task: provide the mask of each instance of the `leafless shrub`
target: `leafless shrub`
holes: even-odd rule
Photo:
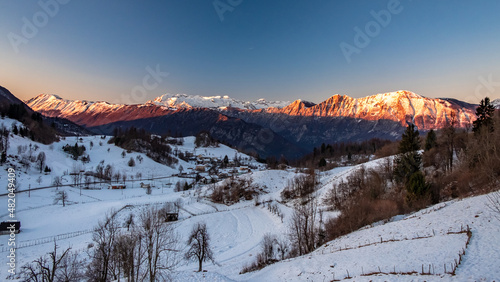
[[[314,172],[307,174],[298,176],[291,180],[289,180],[287,186],[282,190],[281,196],[283,200],[287,200],[306,197],[310,194],[315,191],[316,181],[316,177]]]
[[[385,145],[374,153],[377,158],[381,158],[396,155],[398,152],[399,142],[393,142]]]
[[[269,265],[285,258],[287,254],[288,250],[288,242],[282,238],[278,240],[277,236],[266,232],[261,242],[261,252],[256,255],[255,261],[248,265],[243,268],[240,273],[241,274],[261,269],[268,265]]]
[[[280,217],[281,221],[283,222],[284,215],[276,203],[270,202],[267,205],[268,210],[272,213],[279,217]]]
[[[384,167],[377,169],[366,169],[362,166],[359,170],[347,177],[347,182],[341,182],[333,187],[324,200],[325,204],[330,205],[330,209],[334,210],[338,210],[342,213],[336,218],[326,221],[325,228],[327,240],[331,240],[340,236],[351,232],[371,223],[389,218],[407,210],[403,195],[392,184],[391,179],[388,179]]]
[[[218,203],[229,204],[233,204],[238,202],[242,199],[248,200],[252,200],[258,193],[258,187],[251,182],[253,182],[252,178],[246,177],[239,178],[229,178],[225,180],[222,184],[218,185],[214,185],[214,188],[210,197],[213,202]]]
[[[495,217],[500,221],[500,190],[490,194],[487,196],[489,204],[488,202],[487,204],[488,208],[494,212],[495,213]]]
[[[352,196],[350,203],[341,208],[341,214],[336,218],[326,221],[325,225],[327,240],[331,240],[354,231],[362,227],[377,221],[384,220],[401,213],[405,210],[405,206],[401,196],[397,195],[383,199],[374,199],[368,194],[359,192]]]

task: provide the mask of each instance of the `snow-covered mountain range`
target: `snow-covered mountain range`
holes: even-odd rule
[[[56,95],[45,94],[41,94],[25,102],[29,107],[49,117],[64,117],[80,125],[83,125],[88,127],[106,124],[117,121],[125,121],[160,116],[167,114],[170,110],[166,108],[149,103],[136,105],[116,104],[100,101],[96,102],[83,100],[70,100],[64,99]]]
[[[299,100],[293,102],[257,100],[252,102],[233,99],[227,96],[215,96],[207,97],[182,94],[166,94],[144,104],[133,105],[115,104],[104,102],[94,102],[75,100],[66,100],[54,95],[42,94],[27,101],[27,105],[33,109],[49,116],[57,116],[66,118],[82,125],[93,126],[119,121],[154,117],[164,115],[173,110],[198,108],[215,109],[222,111],[232,108],[244,111],[297,116],[332,117],[345,117],[375,121],[376,120],[389,120],[397,122],[404,126],[409,122],[413,122],[421,129],[425,130],[442,128],[454,117],[459,127],[464,127],[472,123],[475,118],[475,105],[455,101],[450,99],[427,98],[409,91],[398,91],[378,94],[362,98],[353,98],[346,95],[335,95],[318,104]]]
[[[148,101],[147,103],[153,103],[160,106],[165,106],[176,109],[181,108],[225,108],[229,107],[254,110],[257,109],[264,109],[270,107],[282,108],[291,103],[288,101],[268,101],[264,99],[259,99],[255,101],[243,101],[232,98],[228,96],[205,96],[181,94],[165,94],[156,98],[152,101]]]
[[[239,101],[226,96],[203,97],[180,94],[173,95],[167,94],[142,104],[130,105],[64,99],[54,95],[42,94],[27,101],[26,104],[34,110],[50,117],[61,117],[88,128],[100,134],[112,134],[114,127],[130,127],[143,128],[155,134],[167,134],[194,135],[201,130],[207,130],[216,138],[241,149],[258,152],[260,156],[279,155],[294,158],[324,143],[357,142],[374,138],[388,139],[392,140],[400,137],[408,122],[414,123],[422,131],[443,128],[454,119],[458,127],[469,127],[475,119],[475,105],[451,99],[427,98],[409,91],[396,91],[356,99],[345,95],[335,95],[318,104],[300,100],[292,102],[269,102],[263,99],[252,102]]]

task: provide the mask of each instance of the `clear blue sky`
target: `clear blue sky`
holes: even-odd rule
[[[227,11],[218,13],[212,0],[144,1],[58,0],[40,0],[44,3],[58,3],[57,8],[50,4],[47,12],[35,1],[0,1],[0,83],[24,100],[42,93],[56,94],[65,98],[140,103],[165,93],[182,93],[207,96],[226,95],[239,99],[294,100],[298,98],[319,102],[337,93],[358,97],[403,89],[430,97],[452,97],[476,103],[485,95],[500,99],[500,1],[447,1],[401,0],[387,25],[377,30],[372,22],[370,42],[351,55],[349,63],[339,46],[343,42],[355,47],[356,26],[363,30],[375,19],[370,12],[388,11],[388,5],[397,5],[393,0],[368,1],[286,0],[217,0],[226,5],[239,4]],[[147,77],[148,89],[144,95],[131,95],[148,75],[147,66],[170,75],[160,77],[159,84]],[[36,33],[25,26],[31,24],[37,28]]]

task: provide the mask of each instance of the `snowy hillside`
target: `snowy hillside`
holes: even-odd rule
[[[180,219],[176,224],[176,231],[184,238],[196,222],[205,221],[210,228],[218,266],[213,265],[206,267],[220,273],[238,275],[241,265],[252,260],[251,255],[257,252],[263,234],[284,225],[278,217],[271,215],[269,211],[260,207],[255,207],[253,202],[245,202],[230,207],[209,202],[198,197],[202,193],[208,193],[209,185],[201,185],[185,192],[174,192],[175,182],[193,182],[187,171],[200,165],[180,160],[177,168],[171,168],[155,162],[142,154],[131,152],[122,157],[123,150],[107,143],[108,137],[103,139],[99,136],[77,138],[73,137],[51,145],[45,146],[17,136],[11,136],[9,152],[9,163],[2,167],[3,171],[16,164],[17,189],[27,191],[16,194],[16,218],[22,222],[22,232],[16,235],[18,268],[27,263],[50,251],[54,238],[62,249],[71,246],[73,250],[84,251],[92,241],[92,229],[111,209],[119,210],[117,215],[121,220],[131,213],[137,214],[146,206],[167,202],[180,201],[183,207],[180,213]],[[102,162],[105,165],[109,164],[117,171],[129,176],[126,182],[127,188],[122,190],[109,190],[107,184],[90,184],[90,189],[81,189],[66,185],[72,183],[71,172],[73,167],[78,166],[78,170],[91,171]],[[176,146],[176,150],[203,158],[237,158],[249,166],[260,166],[252,158],[223,145],[218,147],[194,148],[194,137],[185,137],[183,145]],[[36,167],[23,168],[16,162],[17,146],[28,147],[26,155],[31,147],[34,155],[44,152],[47,157],[46,163],[53,171],[49,174],[40,174]],[[271,171],[256,171],[259,181],[265,181],[271,191],[281,190],[287,179],[295,173],[280,172],[278,177]],[[91,160],[87,165],[73,159],[61,149],[66,143],[86,146]],[[55,193],[61,190],[68,192],[67,207],[54,203]],[[34,190],[39,187],[51,186],[54,176],[61,176],[63,187]],[[143,160],[131,168],[127,164],[128,159],[142,156]],[[182,270],[187,270],[190,274],[194,264],[179,265],[180,277],[184,275]],[[147,195],[144,188],[140,188],[140,181],[153,186],[151,195]],[[1,240],[0,247],[1,253],[8,253],[7,241]],[[15,121],[7,119],[0,121],[9,128]],[[0,268],[0,277],[4,278],[7,274],[5,268]],[[178,176],[178,166],[183,166],[184,172],[182,176]],[[1,213],[2,220],[8,219],[8,213]],[[6,174],[1,174],[0,181],[6,181]]]
[[[411,215],[395,217],[392,222],[363,229],[327,243],[312,253],[301,257],[277,263],[255,273],[242,275],[241,280],[262,281],[267,277],[273,277],[273,281],[330,281],[334,279],[344,280],[349,276],[355,281],[413,281],[417,280],[436,281],[450,280],[457,281],[492,281],[500,277],[500,253],[498,248],[500,244],[500,222],[487,206],[488,202],[487,195],[442,203]],[[450,274],[459,260],[462,253],[464,253],[454,275]],[[470,242],[466,231],[470,226],[471,235]]]

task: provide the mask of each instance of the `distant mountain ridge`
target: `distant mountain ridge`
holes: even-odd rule
[[[298,100],[290,103],[280,102],[269,102],[263,99],[252,102],[239,101],[225,96],[204,97],[181,94],[166,94],[143,104],[130,105],[74,100],[66,100],[54,95],[41,94],[25,102],[33,109],[47,116],[65,118],[80,125],[108,134],[116,127],[128,127],[133,126],[145,129],[157,134],[163,134],[168,132],[184,135],[191,135],[203,130],[209,130],[215,137],[225,141],[233,146],[256,152],[261,156],[269,155],[294,157],[324,143],[331,143],[367,140],[371,138],[398,139],[408,123],[414,123],[422,131],[443,128],[454,118],[458,127],[469,127],[475,119],[475,105],[452,99],[427,98],[409,91],[400,91],[378,94],[362,98],[354,98],[344,95],[334,95],[319,104]],[[279,145],[266,143],[268,139],[278,141]]]
[[[136,105],[116,104],[111,104],[107,102],[95,102],[83,100],[67,100],[55,95],[41,94],[25,102],[26,104],[34,110],[40,112],[49,117],[64,117],[78,124],[89,127],[102,125],[118,121],[122,121],[161,116],[169,113],[170,109],[149,103]]]
[[[66,100],[54,95],[41,94],[25,102],[34,110],[41,112],[48,116],[60,116],[86,126],[96,126],[112,122],[160,116],[179,109],[204,108],[224,111],[234,108],[245,111],[275,114],[283,114],[293,116],[336,117],[359,118],[365,120],[393,120],[404,126],[410,122],[416,124],[419,129],[426,130],[443,128],[455,115],[458,127],[465,127],[471,124],[475,119],[475,105],[452,99],[427,98],[409,91],[400,91],[378,94],[362,98],[352,98],[346,95],[335,95],[318,104],[301,100],[297,100],[291,103],[280,101],[269,102],[263,99],[252,102],[239,101],[226,96],[214,96],[208,97],[179,94],[166,94],[144,104],[133,105],[117,104],[112,104],[105,102],[94,102],[75,100]]]
[[[243,101],[231,98],[228,96],[205,96],[181,94],[165,94],[158,97],[153,100],[146,103],[153,103],[160,106],[164,106],[175,109],[184,108],[210,108],[215,109],[232,107],[230,108],[251,109],[249,110],[262,109],[272,107],[281,108],[291,103],[288,101],[268,101],[264,99],[259,99],[255,101]]]

